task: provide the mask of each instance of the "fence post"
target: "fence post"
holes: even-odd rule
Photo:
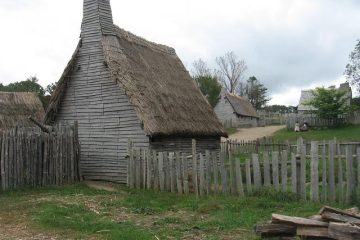
[[[253,165],[254,181],[254,186],[257,190],[258,189],[261,187],[262,183],[261,179],[261,174],[259,160],[258,154],[252,154]]]
[[[188,174],[189,169],[188,168],[188,160],[185,154],[186,153],[182,153],[182,157],[183,171],[183,183],[184,193],[187,194],[189,193],[189,189]]]
[[[245,163],[246,169],[246,176],[247,190],[247,194],[252,193],[252,187],[251,174],[251,170],[250,161],[248,158]]]
[[[340,203],[343,203],[344,199],[344,191],[343,186],[344,188],[343,175],[343,165],[342,161],[341,148],[339,143],[338,142],[337,147],[338,171],[338,180],[339,194],[339,198],[338,198]]]
[[[325,203],[327,200],[327,166],[326,149],[326,143],[327,142],[323,141],[322,156],[322,198]]]
[[[211,182],[212,178],[211,171],[211,155],[209,150],[206,150],[205,154],[206,166],[206,178],[207,188],[206,186],[207,192],[206,190],[208,196],[209,194],[210,196],[211,190]]]
[[[182,194],[183,192],[182,182],[182,178],[181,161],[180,152],[176,152],[175,154],[176,170],[176,180],[177,190],[179,194]]]
[[[292,185],[292,192],[299,195],[300,191],[300,189],[298,189],[298,184],[299,184],[297,180],[298,180],[298,168],[300,169],[300,163],[299,165],[298,167],[297,163],[297,159],[300,162],[300,156],[298,155],[294,156],[296,155],[293,153],[291,155],[291,167]]]
[[[222,153],[220,156],[221,171],[222,181],[222,191],[224,195],[227,195],[228,193],[228,181],[227,177],[226,162],[226,153]]]
[[[164,191],[165,189],[165,183],[164,166],[164,154],[163,152],[159,152],[158,155],[158,163],[159,175],[160,191]]]
[[[281,173],[282,191],[285,192],[287,191],[287,168],[288,152],[285,150],[282,151],[281,162]]]
[[[269,187],[271,185],[270,170],[269,156],[267,152],[264,152],[263,154],[264,170],[264,186]]]
[[[242,197],[244,196],[244,192],[242,178],[240,159],[236,159],[236,182],[237,190],[237,194]]]
[[[203,196],[204,195],[205,185],[205,179],[204,162],[204,157],[202,153],[199,153],[200,160],[199,165],[199,171],[200,185],[199,183],[200,187],[199,188],[200,196]]]
[[[218,165],[218,155],[215,151],[212,155],[213,164],[214,180],[214,190],[215,194],[218,194],[219,192],[219,180],[218,182],[219,177],[217,176],[219,176]]]
[[[277,191],[279,190],[279,161],[278,163],[279,157],[279,152],[273,152],[272,155],[272,161],[273,183],[274,186]]]
[[[354,170],[353,161],[352,146],[348,145],[346,147],[346,166],[347,184],[346,203],[348,204],[352,204],[356,202],[356,190],[355,185]]]
[[[314,201],[318,201],[319,199],[319,183],[318,164],[318,159],[319,161],[318,152],[318,142],[316,141],[312,141],[311,144],[311,191],[310,200]]]
[[[334,202],[336,201],[335,184],[335,167],[334,163],[335,149],[335,142],[333,141],[329,141],[329,150],[328,148],[329,154],[329,195],[330,201]]]
[[[357,159],[357,180],[358,188],[360,188],[360,147],[358,147],[356,151]]]
[[[197,197],[199,196],[198,178],[197,161],[196,141],[195,139],[192,139],[192,166],[193,174],[192,178],[194,189],[194,191]]]

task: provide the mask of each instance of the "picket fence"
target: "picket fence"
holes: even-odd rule
[[[292,192],[297,195],[299,199],[314,201],[334,201],[350,203],[354,202],[360,189],[360,147],[354,149],[352,145],[346,145],[343,153],[338,142],[330,141],[325,144],[314,141],[311,142],[309,156],[306,145],[300,139],[294,151],[288,150],[276,151],[269,153],[265,151],[258,154],[253,152],[250,159],[242,160],[235,155],[228,155],[224,152],[214,152],[196,153],[196,143],[193,139],[193,151],[191,155],[180,152],[158,152],[149,150],[129,148],[128,186],[132,188],[144,188],[183,194],[193,193],[200,196],[215,194],[243,196],[264,188],[271,188],[277,191]]]
[[[79,145],[77,133],[77,123],[71,126],[58,126],[49,128],[49,133],[43,132],[38,128],[16,128],[5,131],[0,136],[0,169],[1,167],[0,181],[1,189],[4,190],[26,187],[34,187],[50,185],[58,185],[68,183],[73,183],[79,180],[80,173],[79,164]]]

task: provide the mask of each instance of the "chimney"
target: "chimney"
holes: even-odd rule
[[[93,40],[97,40],[102,35],[112,35],[114,34],[112,13],[110,4],[110,0],[84,0],[83,9],[83,19],[81,29],[81,38],[96,38]]]

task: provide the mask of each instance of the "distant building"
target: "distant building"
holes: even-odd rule
[[[304,114],[309,113],[314,110],[316,110],[313,106],[309,105],[306,105],[306,103],[312,100],[314,96],[313,93],[314,89],[310,90],[302,90],[300,100],[299,99],[298,112],[300,114]],[[349,98],[348,103],[346,104],[350,105],[351,100],[352,96],[352,91],[350,86],[349,83],[342,83],[338,89],[340,91],[345,91],[347,92],[345,96]],[[336,87],[334,86],[330,86],[329,89],[334,88]]]
[[[218,102],[214,109],[216,114],[221,122],[227,127],[231,126],[232,127],[257,127],[259,117],[256,111],[247,98],[228,93],[223,89],[220,94]]]

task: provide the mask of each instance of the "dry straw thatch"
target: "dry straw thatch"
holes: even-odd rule
[[[226,96],[234,110],[235,113],[241,116],[259,118],[259,117],[256,111],[249,101],[248,99],[232,94],[227,93]]]
[[[145,133],[150,136],[168,136],[172,135],[191,136],[226,136],[224,129],[214,113],[212,108],[205,99],[178,57],[172,48],[147,41],[114,25],[114,35],[103,35],[102,45],[105,59],[105,63],[108,67],[112,78],[126,94],[134,107],[140,120],[143,122]],[[55,118],[65,90],[67,81],[69,81],[78,50],[76,50],[60,81],[59,86],[52,98],[47,113],[47,123],[51,123]]]
[[[0,92],[0,130],[12,128],[17,126],[22,127],[31,127],[36,126],[27,118],[30,116],[39,121],[43,121],[45,114],[42,104],[36,93],[24,92]]]

